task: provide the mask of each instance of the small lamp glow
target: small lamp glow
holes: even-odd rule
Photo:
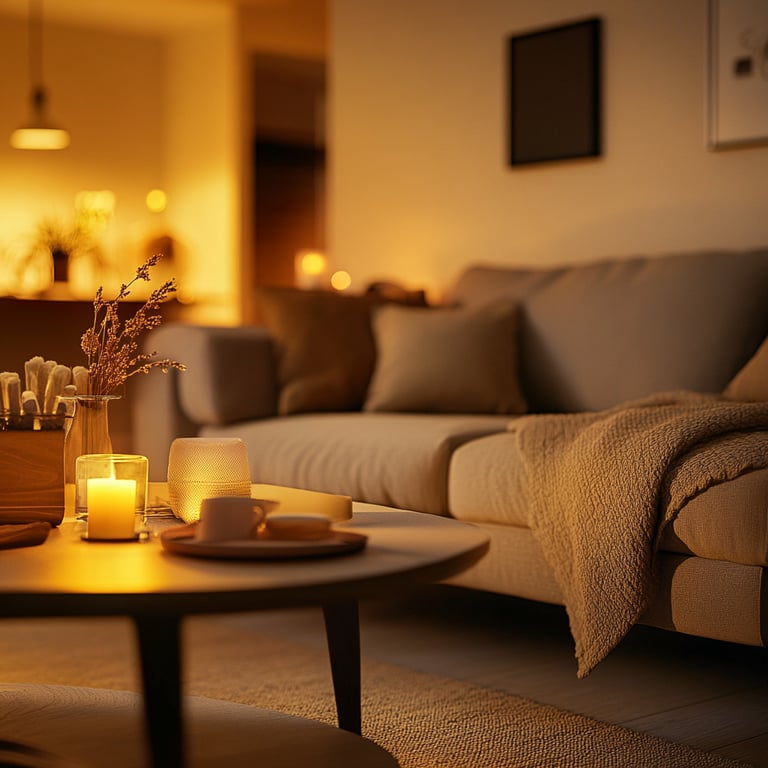
[[[332,274],[330,280],[332,288],[339,291],[347,290],[351,285],[352,280],[350,274],[344,270],[338,270]]]
[[[11,135],[10,142],[12,148],[26,150],[58,150],[66,148],[70,142],[69,134],[65,130],[48,126],[30,125],[16,129]]]
[[[327,266],[327,261],[324,255],[318,252],[305,252],[301,258],[301,270],[303,274],[310,276],[317,276],[323,274]]]
[[[161,213],[167,208],[167,197],[166,192],[160,189],[152,189],[147,194],[145,198],[145,203],[148,210],[154,213]]]
[[[251,492],[250,469],[246,444],[239,438],[175,438],[170,447],[167,474],[170,506],[175,515],[188,523],[198,521],[200,514],[200,507],[203,499],[221,496],[238,496],[249,497]]]
[[[295,259],[295,277],[297,285],[304,288],[319,287],[323,284],[328,268],[328,261],[326,255],[320,252],[311,250],[302,250],[297,253]]]

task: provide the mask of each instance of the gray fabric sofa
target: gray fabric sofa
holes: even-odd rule
[[[465,586],[559,604],[564,594],[518,501],[527,494],[513,424],[524,413],[593,413],[657,393],[677,390],[721,394],[732,400],[768,401],[768,346],[761,346],[768,332],[768,249],[745,252],[718,251],[620,259],[541,269],[474,265],[459,275],[440,309],[370,304],[374,367],[362,404],[351,410],[290,411],[280,398],[292,373],[283,366],[301,329],[268,327],[218,328],[171,324],[153,331],[146,348],[185,362],[187,372],[138,378],[134,386],[134,450],[149,457],[151,479],[164,480],[170,442],[177,436],[239,436],[247,442],[254,481],[350,495],[355,500],[455,517],[482,527],[492,536],[490,554],[454,582]],[[730,480],[705,487],[685,504],[660,539],[656,591],[641,620],[656,626],[727,641],[764,646],[768,637],[768,468],[757,466]],[[313,369],[313,381],[331,379]],[[321,313],[315,315],[314,333],[321,324]]]

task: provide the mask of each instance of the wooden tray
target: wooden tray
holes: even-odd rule
[[[215,542],[197,541],[194,537],[194,524],[186,526],[168,529],[160,533],[160,540],[164,549],[173,554],[195,557],[219,559],[249,559],[260,560],[314,558],[335,556],[353,553],[362,550],[368,541],[366,535],[343,531],[331,531],[326,538],[314,540],[287,540],[249,539]]]

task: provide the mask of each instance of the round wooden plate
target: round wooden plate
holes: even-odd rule
[[[348,554],[359,551],[365,547],[367,540],[366,535],[343,531],[331,531],[326,538],[313,540],[289,540],[247,539],[215,542],[199,541],[194,538],[194,524],[186,526],[168,529],[160,533],[160,540],[164,549],[170,553],[187,556],[220,559],[288,559],[325,557]]]

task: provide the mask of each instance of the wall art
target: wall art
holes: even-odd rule
[[[597,156],[601,154],[601,20],[596,17],[586,20],[508,37],[507,43],[508,63],[508,163],[514,166],[524,164]]]
[[[756,144],[768,143],[768,0],[710,0],[709,31],[709,146],[715,149]]]

